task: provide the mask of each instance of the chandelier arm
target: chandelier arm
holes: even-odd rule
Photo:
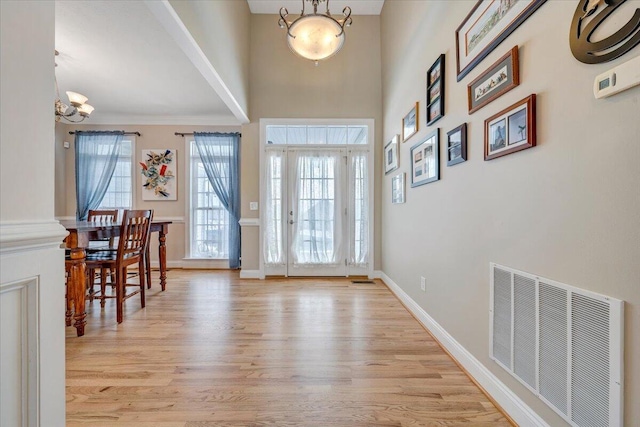
[[[280,28],[287,28],[287,32],[289,32],[290,27],[290,23],[285,19],[288,15],[288,11],[285,7],[281,7],[280,12],[280,18],[278,22]]]
[[[87,116],[83,116],[81,115],[79,120],[73,120],[69,117],[66,115],[60,115],[59,117],[69,122],[70,123],[79,123],[85,120]]]

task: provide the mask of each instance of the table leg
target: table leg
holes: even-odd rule
[[[168,231],[168,227],[163,226],[159,233],[159,260],[160,276],[160,280],[161,290],[164,291],[166,287],[166,234]]]
[[[151,289],[151,265],[150,254],[149,245],[147,245],[145,256],[146,279],[147,283],[147,289]]]
[[[67,288],[68,295],[72,302],[74,310],[74,317],[75,321],[74,326],[77,330],[77,337],[84,336],[84,328],[86,324],[85,298],[86,280],[86,253],[84,248],[71,248],[70,253],[71,265],[69,271],[68,290]]]

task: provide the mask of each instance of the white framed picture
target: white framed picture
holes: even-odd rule
[[[405,173],[400,173],[392,178],[392,204],[400,204],[405,203]]]
[[[173,201],[177,200],[177,176],[176,172],[177,158],[176,150],[172,149],[152,149],[150,150],[142,150],[142,160],[140,163],[142,178],[142,200],[148,201],[165,200]]]
[[[399,135],[395,135],[385,146],[384,151],[385,175],[399,168],[399,157],[398,153],[399,141]]]

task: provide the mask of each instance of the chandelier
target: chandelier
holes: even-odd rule
[[[86,103],[88,98],[83,95],[82,94],[70,91],[65,91],[69,100],[70,106],[61,101],[57,82],[57,78],[55,78],[56,97],[55,104],[55,121],[57,122],[63,119],[71,123],[79,123],[86,119],[93,112],[94,107]],[[58,56],[59,52],[56,50],[54,55]]]
[[[280,10],[280,18],[278,22],[281,29],[287,28],[287,43],[293,52],[306,59],[314,61],[317,67],[319,60],[326,59],[334,55],[342,48],[345,38],[344,27],[352,25],[351,8],[347,6],[343,10],[344,19],[338,20],[331,16],[329,9],[329,0],[306,0],[312,3],[313,9],[313,14],[305,15],[305,0],[302,1],[302,11],[300,16],[291,22],[287,21],[288,11],[284,6]],[[317,10],[319,3],[326,1],[326,12],[319,14]]]

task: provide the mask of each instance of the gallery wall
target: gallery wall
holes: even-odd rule
[[[188,154],[184,137],[176,136],[174,132],[236,132],[240,130],[238,126],[150,125],[74,125],[57,123],[56,128],[56,176],[64,177],[64,184],[56,183],[56,189],[61,190],[56,192],[56,217],[76,217],[74,136],[67,132],[77,130],[123,130],[127,132],[140,132],[141,136],[135,136],[134,161],[134,209],[154,209],[154,218],[174,221],[170,226],[167,238],[167,258],[169,267],[220,268],[227,268],[229,264],[225,262],[194,260],[185,260],[186,252],[185,244],[187,232],[186,228],[189,205],[189,180],[187,175],[187,166]],[[138,165],[142,160],[142,149],[174,149],[177,154],[177,200],[142,201],[142,176]],[[64,141],[70,142],[70,149],[61,148]],[[152,258],[156,259],[157,251],[151,250]],[[58,174],[61,169],[64,174]]]
[[[456,82],[456,54],[455,31],[470,11],[475,1],[386,1],[381,18],[384,142],[401,132],[401,120],[415,102],[420,101],[419,132],[400,146],[400,168],[382,179],[382,265],[381,270],[466,349],[552,426],[567,425],[561,418],[489,358],[489,262],[494,262],[625,301],[625,426],[635,425],[640,416],[640,291],[640,190],[640,168],[637,162],[640,157],[640,86],[607,99],[595,100],[592,89],[595,76],[640,54],[640,46],[613,62],[590,66],[574,60],[569,47],[569,27],[578,1],[549,1],[531,16],[460,82]],[[531,94],[537,95],[537,147],[488,161],[483,160],[484,120]],[[520,85],[470,116],[467,105],[467,85],[517,44],[520,55]],[[440,181],[406,190],[406,204],[391,204],[391,177],[398,172],[410,173],[410,148],[436,129],[440,129]],[[446,66],[445,116],[430,127],[425,126],[426,71],[443,52]],[[468,161],[446,167],[445,134],[462,123],[468,123]],[[614,28],[627,21],[640,2],[629,0],[612,24]],[[420,278],[426,278],[426,292],[421,291]]]

